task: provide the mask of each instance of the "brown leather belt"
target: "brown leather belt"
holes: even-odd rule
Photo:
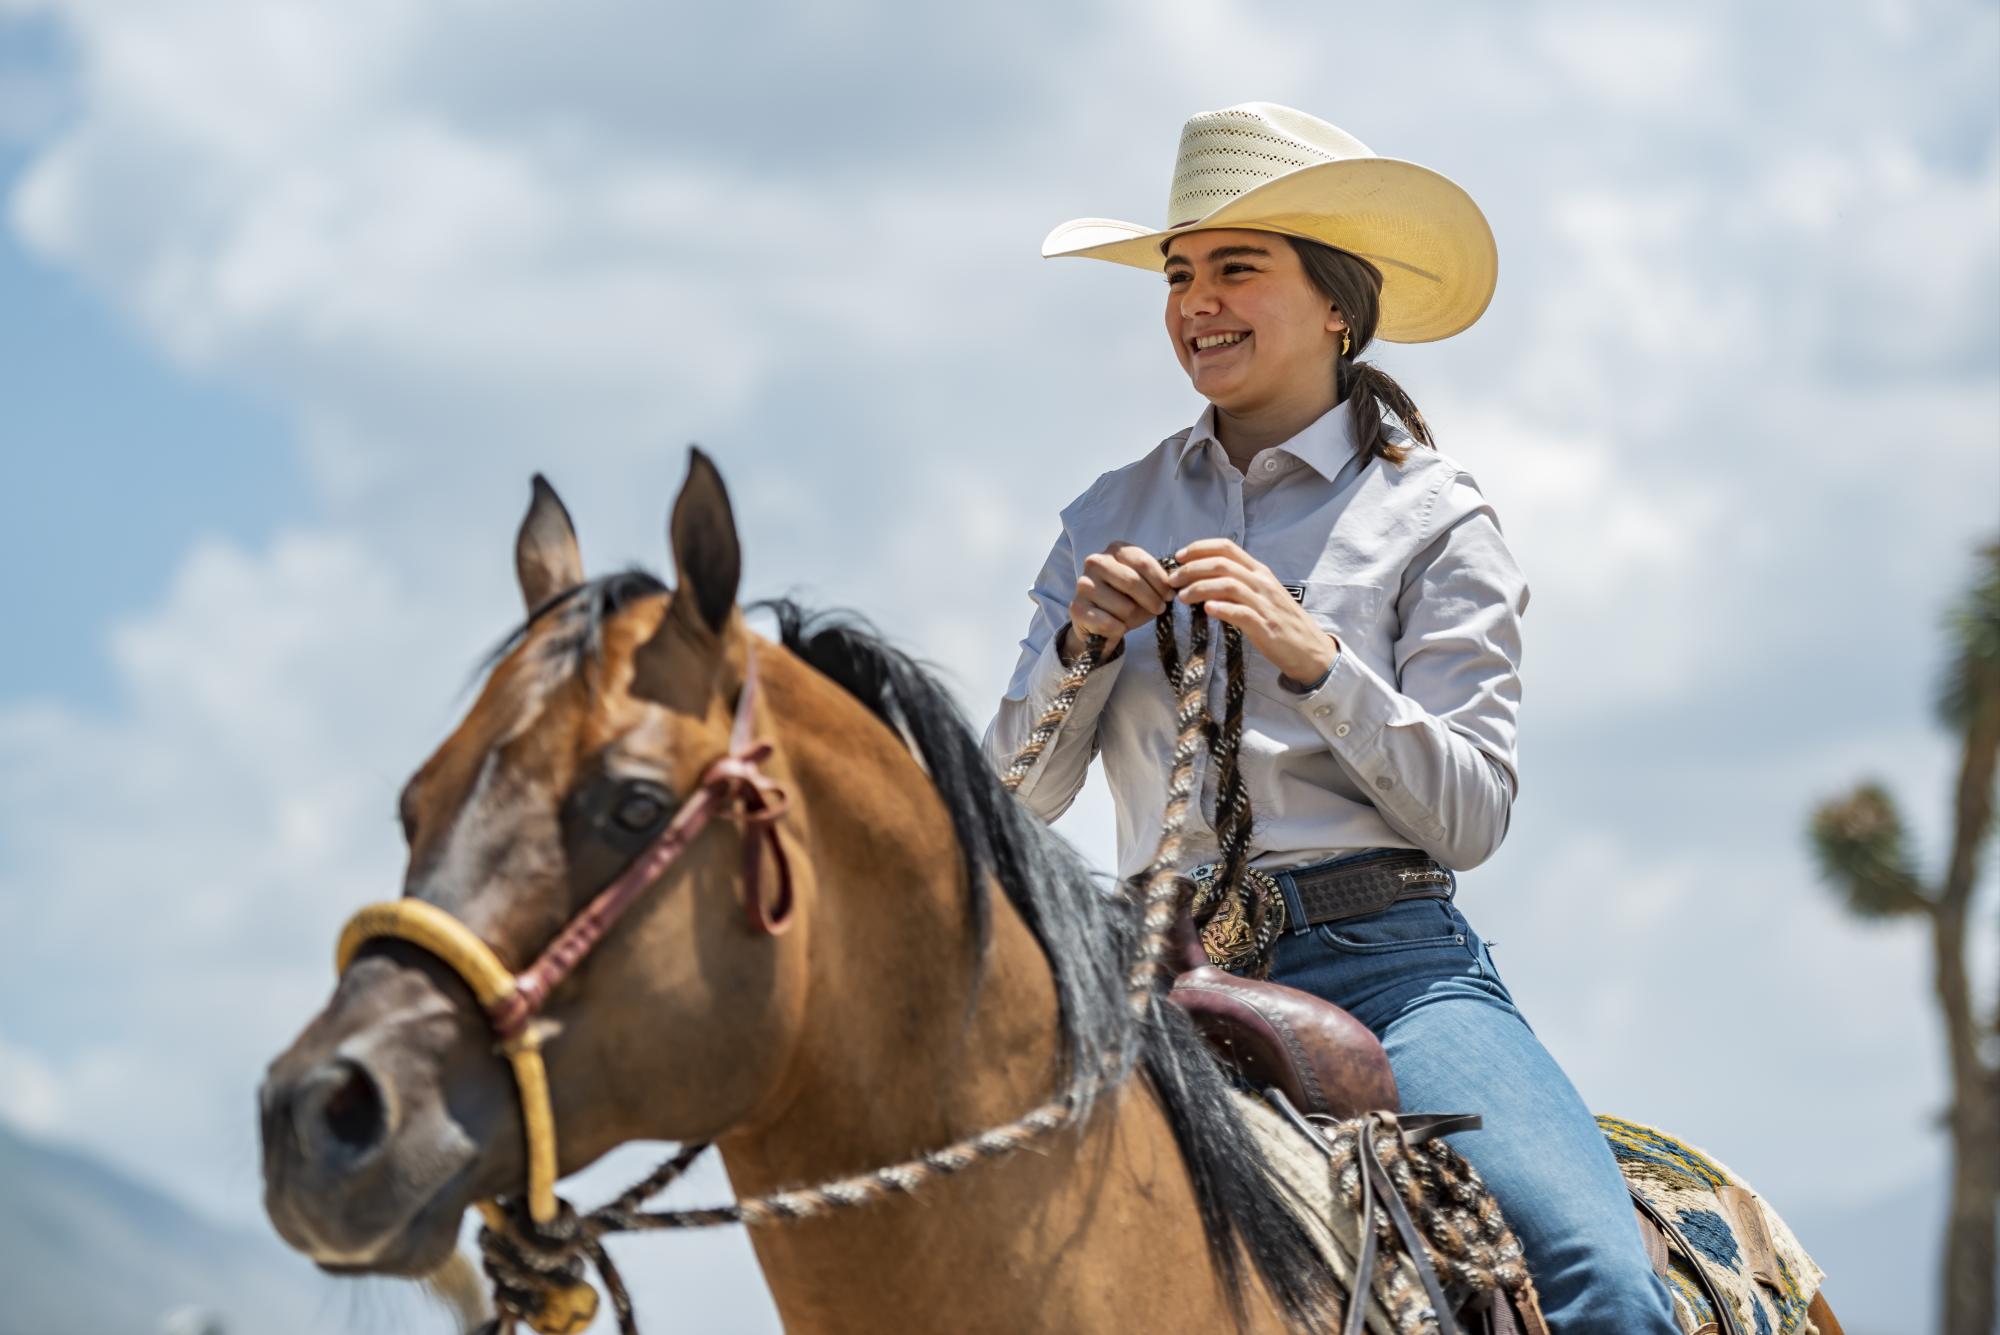
[[[1325,863],[1270,873],[1287,892],[1288,917],[1303,909],[1303,920],[1290,923],[1293,930],[1377,912],[1403,900],[1427,898],[1451,900],[1455,892],[1455,877],[1451,870],[1421,850],[1398,850],[1395,854],[1329,865]]]

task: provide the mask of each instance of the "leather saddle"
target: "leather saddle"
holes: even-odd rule
[[[1371,1031],[1343,1009],[1301,990],[1271,982],[1237,977],[1211,965],[1189,913],[1184,908],[1171,936],[1170,963],[1178,973],[1168,997],[1188,1015],[1222,1061],[1254,1088],[1276,1087],[1299,1112],[1347,1119],[1369,1111],[1398,1110],[1398,1091],[1386,1054]]]
[[[1169,965],[1178,972],[1168,997],[1187,1014],[1223,1062],[1254,1089],[1275,1089],[1291,1107],[1294,1120],[1311,1130],[1304,1118],[1319,1115],[1345,1120],[1373,1111],[1399,1111],[1399,1093],[1385,1052],[1372,1032],[1342,1008],[1302,990],[1267,981],[1241,978],[1212,965],[1185,905],[1170,938]],[[1491,1302],[1488,1295],[1475,1295],[1459,1313],[1439,1316],[1439,1330],[1474,1335],[1549,1335],[1538,1306],[1531,1299],[1524,1311],[1510,1296]],[[1404,1215],[1405,1239],[1436,1293],[1437,1277]],[[1362,1309],[1358,1306],[1348,1314],[1347,1326],[1355,1327]],[[1372,1240],[1373,1228],[1364,1212],[1361,1232]]]

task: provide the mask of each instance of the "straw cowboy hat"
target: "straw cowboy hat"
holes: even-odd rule
[[[1043,257],[1074,256],[1103,259],[1157,271],[1164,268],[1163,242],[1175,232],[1198,228],[1246,228],[1301,237],[1361,255],[1384,275],[1376,337],[1393,342],[1431,342],[1462,331],[1477,320],[1491,300],[1497,278],[1497,253],[1491,229],[1479,208],[1462,188],[1441,174],[1407,161],[1379,157],[1351,135],[1307,113],[1269,102],[1247,102],[1190,117],[1183,127],[1164,229],[1095,217],[1076,219],[1054,228],[1042,243]]]

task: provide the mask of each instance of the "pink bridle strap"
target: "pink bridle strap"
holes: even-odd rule
[[[789,862],[775,826],[790,802],[785,790],[760,769],[774,749],[769,741],[752,741],[758,677],[754,649],[750,653],[732,727],[729,751],[708,764],[692,794],[658,838],[566,925],[516,981],[515,989],[489,1009],[489,1021],[502,1040],[517,1038],[544,1004],[551,993],[597,946],[638,895],[662,875],[715,817],[740,808],[744,823],[744,894],[750,928],[764,935],[777,935],[788,927],[794,900]],[[762,892],[760,854],[765,843],[770,845],[778,881],[776,896],[767,903]]]

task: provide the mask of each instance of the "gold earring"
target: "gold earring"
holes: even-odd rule
[[[1350,354],[1350,338],[1348,330],[1343,329],[1341,355],[1346,356]]]

